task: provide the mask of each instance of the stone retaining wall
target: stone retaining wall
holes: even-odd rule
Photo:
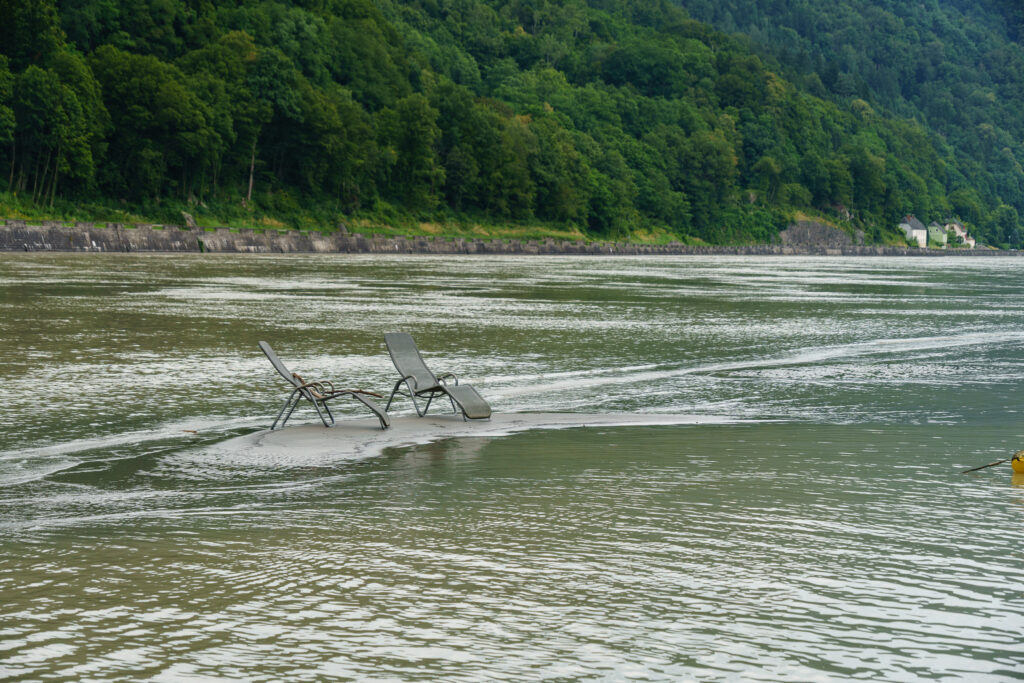
[[[425,254],[503,254],[665,255],[904,255],[908,256],[1017,254],[992,250],[934,250],[831,243],[822,245],[786,244],[739,246],[690,246],[679,243],[652,245],[626,243],[541,240],[490,240],[457,238],[369,236],[341,231],[327,233],[271,230],[186,229],[173,225],[143,225],[46,222],[31,224],[17,220],[0,221],[0,251],[178,252],[253,253],[402,253]]]
[[[788,225],[786,229],[780,232],[779,237],[783,245],[796,247],[811,246],[830,248],[843,248],[851,246],[864,246],[864,234],[860,231],[856,231],[853,236],[833,226],[810,220],[799,220]]]

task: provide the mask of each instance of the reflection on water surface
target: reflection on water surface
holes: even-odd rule
[[[0,678],[471,680],[504,679],[778,680],[907,679],[1013,680],[1024,670],[1024,596],[1019,588],[1024,492],[1006,466],[963,477],[957,471],[1024,449],[1021,394],[1024,288],[1015,259],[560,259],[0,254],[0,375],[6,403],[0,432]],[[393,382],[381,335],[395,328],[412,331],[435,368],[455,370],[489,397],[498,411],[659,412],[732,416],[745,424],[576,429],[443,441],[357,460],[260,462],[224,457],[217,444],[268,425],[285,391],[254,343],[267,338],[294,369],[380,390]]]

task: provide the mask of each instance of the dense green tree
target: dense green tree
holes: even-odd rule
[[[531,122],[530,129],[536,137],[536,152],[530,156],[530,174],[536,185],[536,211],[538,215],[550,220],[577,225],[585,225],[588,199],[586,192],[586,180],[589,170],[582,156],[573,143],[572,135],[551,116],[542,116]]]
[[[437,153],[436,145],[440,137],[441,131],[437,124],[438,111],[431,106],[427,98],[423,94],[415,93],[398,101],[395,108],[394,129],[388,132],[397,155],[393,174],[394,190],[406,205],[413,209],[433,209],[438,199],[438,194],[444,184],[445,172]]]
[[[13,96],[14,77],[9,69],[7,56],[0,55],[0,145],[5,147],[14,142],[15,124],[15,115],[11,107]]]
[[[62,82],[56,72],[31,65],[16,78],[14,84],[13,109],[15,117],[14,166],[12,173],[13,190],[30,194],[35,201],[52,203],[62,178],[89,179],[94,171],[92,152],[90,120],[74,90]]]
[[[62,47],[63,39],[57,10],[52,0],[0,0],[0,53],[9,57],[11,68],[17,73],[31,65],[43,65]]]
[[[1020,244],[1021,240],[1019,215],[1015,208],[1007,205],[1000,205],[993,212],[989,220],[990,226],[990,235],[994,242],[1008,246]]]
[[[702,131],[689,138],[681,151],[685,179],[686,195],[690,198],[693,220],[699,235],[713,241],[717,239],[725,204],[730,188],[734,186],[737,172],[737,157],[732,146],[719,131]]]
[[[513,116],[500,119],[500,146],[498,150],[498,162],[488,174],[488,204],[490,209],[501,216],[510,216],[516,218],[528,218],[532,216],[536,189],[535,183],[529,169],[539,150],[537,138],[532,130],[529,116]]]
[[[196,177],[209,160],[208,154],[218,143],[216,131],[209,126],[209,110],[188,86],[188,80],[179,69],[152,56],[135,55],[105,44],[90,57],[91,67],[103,90],[104,99],[113,124],[109,154],[119,162],[107,166],[101,182],[117,196],[138,199],[153,198],[167,191],[183,197],[193,190]]]
[[[59,0],[60,23],[69,41],[83,51],[91,51],[105,43],[110,42],[112,36],[119,28],[123,4],[116,0]]]
[[[108,199],[151,208],[166,199],[201,204],[210,198],[286,214],[306,205],[343,213],[398,211],[427,218],[455,211],[486,220],[535,220],[574,225],[597,236],[621,236],[649,226],[708,241],[769,240],[795,210],[825,212],[879,239],[907,211],[929,219],[958,215],[992,243],[1018,245],[1022,232],[1014,226],[1024,206],[1024,52],[1007,38],[1021,25],[1013,4],[990,0],[972,8],[964,1],[916,5],[860,0],[838,6],[819,0],[781,3],[770,0],[683,1],[692,15],[730,31],[745,27],[750,37],[727,36],[665,0],[317,0],[0,0],[0,184],[35,201]]]

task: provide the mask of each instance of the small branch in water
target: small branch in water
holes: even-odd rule
[[[990,467],[1007,462],[1011,459],[1010,458],[1006,458],[988,464],[973,468],[962,471],[961,473],[967,473],[983,469]]]

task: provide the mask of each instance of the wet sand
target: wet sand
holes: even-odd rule
[[[376,418],[340,419],[334,427],[328,428],[319,423],[292,424],[274,431],[264,430],[225,441],[216,446],[219,457],[244,460],[265,465],[275,462],[282,464],[315,464],[377,456],[386,449],[428,443],[451,438],[472,437],[497,437],[529,430],[630,426],[724,424],[738,422],[734,418],[686,414],[588,414],[566,413],[515,413],[495,414],[489,420],[465,421],[459,415],[443,414],[429,414],[421,418],[412,414],[392,416],[392,426],[382,431]]]

